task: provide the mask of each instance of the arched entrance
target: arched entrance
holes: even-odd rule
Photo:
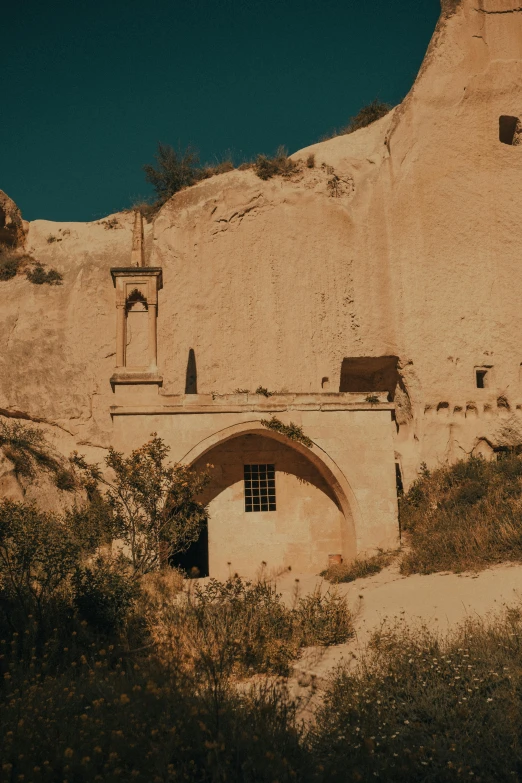
[[[357,512],[357,505],[345,478],[334,463],[316,446],[309,449],[263,427],[258,420],[227,428],[206,439],[188,453],[183,461],[201,470],[210,464],[211,483],[203,500],[209,507],[208,550],[200,540],[179,564],[188,570],[194,565],[202,573],[225,579],[231,572],[252,577],[264,563],[270,571],[291,567],[293,571],[319,572],[328,565],[328,554],[342,554],[345,560],[353,559],[356,550],[353,511]],[[205,560],[208,551],[208,571]]]

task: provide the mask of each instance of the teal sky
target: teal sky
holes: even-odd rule
[[[216,161],[231,153],[237,161],[253,158],[257,152],[272,153],[282,143],[291,152],[312,143],[336,127],[343,126],[359,108],[376,97],[396,105],[412,86],[440,12],[439,0],[172,0],[52,0],[46,2],[26,0],[7,4],[2,8],[0,159],[0,187],[16,201],[26,219],[91,220],[131,205],[135,200],[152,195],[143,177],[142,164],[152,161],[158,140],[181,148],[191,143],[199,149],[202,162]]]

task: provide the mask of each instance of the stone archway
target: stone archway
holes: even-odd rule
[[[333,460],[315,444],[311,449],[263,427],[258,419],[227,427],[202,441],[188,452],[182,461],[201,468],[208,462],[215,464],[212,470],[213,482],[205,501],[209,503],[210,516],[209,529],[210,576],[227,577],[225,562],[231,570],[251,576],[263,560],[272,567],[291,565],[294,570],[320,570],[327,566],[328,554],[341,554],[346,562],[352,560],[357,552],[355,532],[359,509],[347,480]],[[245,462],[276,464],[279,501],[276,513],[245,514],[243,486],[243,466]]]

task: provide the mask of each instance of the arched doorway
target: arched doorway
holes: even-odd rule
[[[182,565],[186,570],[196,566],[201,573],[223,579],[235,572],[252,577],[265,564],[269,571],[290,567],[294,571],[318,572],[327,567],[329,554],[342,554],[346,561],[355,557],[354,524],[350,504],[342,484],[347,482],[334,464],[316,447],[309,449],[261,426],[259,422],[250,422],[223,430],[197,446],[183,459],[199,470],[210,464],[211,483],[202,499],[209,507],[208,538],[203,537],[185,556]]]

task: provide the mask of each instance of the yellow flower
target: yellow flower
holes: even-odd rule
[[[123,693],[120,697],[120,701],[122,704],[126,704],[130,703],[130,698],[126,695],[128,694]]]
[[[66,758],[70,758],[72,757],[74,752],[72,748],[66,748],[64,755]]]

